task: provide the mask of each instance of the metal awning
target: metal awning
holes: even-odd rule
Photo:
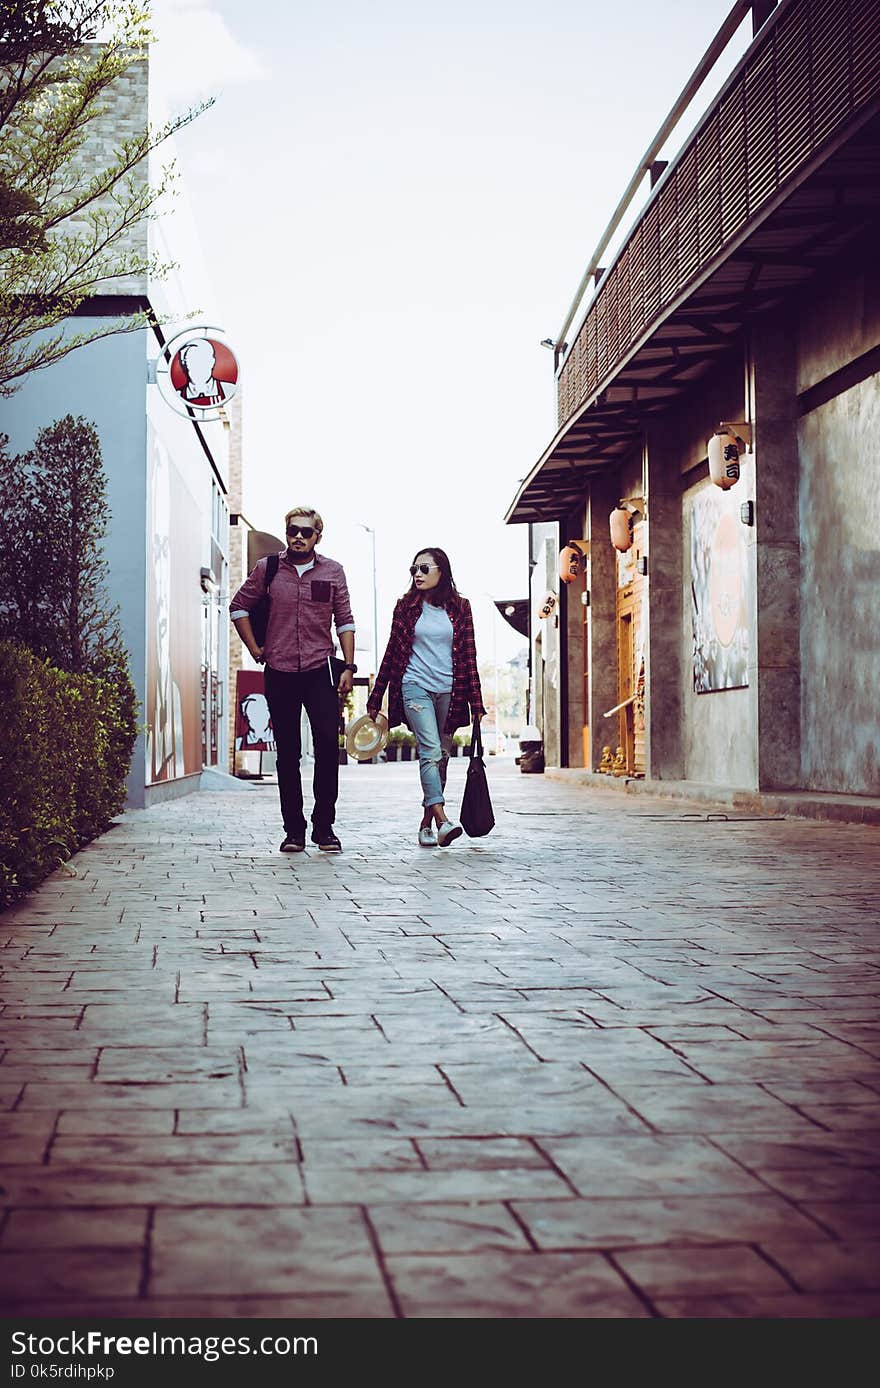
[[[529,603],[527,599],[495,601],[495,605],[500,614],[514,630],[525,637],[529,637]]]
[[[251,572],[255,565],[263,558],[271,554],[277,554],[286,548],[286,540],[282,540],[273,534],[256,530],[249,530],[247,537],[247,554],[248,572]]]

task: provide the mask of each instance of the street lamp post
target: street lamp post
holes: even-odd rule
[[[375,530],[362,523],[357,523],[371,536],[372,556],[373,615],[374,622],[373,626],[374,648],[374,667],[373,672],[374,678],[378,673],[378,628],[377,603],[376,556]]]
[[[496,621],[498,614],[494,599],[488,590],[483,590],[485,596],[490,599],[492,615],[492,654],[494,693],[494,724],[496,753],[498,749],[500,738],[499,713],[499,679],[497,657],[497,644]]]

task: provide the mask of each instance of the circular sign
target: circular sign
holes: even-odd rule
[[[201,324],[179,333],[164,346],[156,365],[156,381],[164,400],[176,412],[199,422],[217,418],[238,389],[240,377],[238,362],[221,329]]]

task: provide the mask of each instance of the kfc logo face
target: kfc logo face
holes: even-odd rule
[[[172,361],[170,372],[172,384],[183,400],[192,405],[204,407],[220,404],[233,393],[238,377],[237,365],[231,351],[224,345],[206,336],[187,341],[178,351]]]
[[[239,379],[239,370],[236,358],[219,329],[200,327],[181,334],[167,344],[157,364],[156,379],[165,400],[177,412],[202,420],[216,417],[222,407],[237,391]]]

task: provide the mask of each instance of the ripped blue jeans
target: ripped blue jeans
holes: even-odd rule
[[[443,731],[451,698],[451,690],[443,693],[429,692],[411,681],[404,681],[402,687],[404,707],[407,720],[416,737],[424,808],[445,803],[444,795],[448,759],[453,737]]]

